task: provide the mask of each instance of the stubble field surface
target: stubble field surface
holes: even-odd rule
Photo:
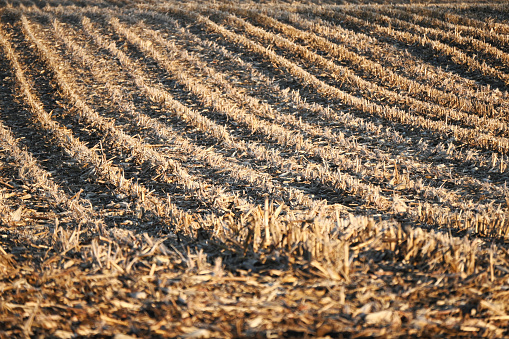
[[[509,159],[509,6],[505,2],[414,4],[256,2],[14,1],[0,3],[0,338],[23,337],[167,337],[198,338],[217,337],[497,337],[509,335],[509,193],[507,186]]]

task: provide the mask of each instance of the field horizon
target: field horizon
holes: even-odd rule
[[[509,135],[509,6],[508,2],[320,1],[284,2],[218,1],[0,1],[0,338],[26,337],[77,338],[228,338],[509,337]]]

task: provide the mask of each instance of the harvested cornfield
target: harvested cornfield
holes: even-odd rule
[[[509,337],[509,157],[509,5],[504,2],[396,3],[259,2],[104,1],[3,1],[0,10],[0,337],[108,338],[163,337],[199,338],[390,337]]]

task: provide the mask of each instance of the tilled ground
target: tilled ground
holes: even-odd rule
[[[508,335],[509,247],[507,171],[509,140],[507,126],[509,49],[506,42],[509,8],[503,3],[419,5],[256,3],[161,2],[14,2],[0,5],[0,337],[183,337],[499,337]]]

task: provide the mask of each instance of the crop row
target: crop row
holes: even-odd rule
[[[64,15],[61,8],[21,8],[26,14],[20,15],[21,33],[32,43],[33,53],[48,70],[57,87],[73,110],[74,120],[79,122],[81,131],[94,130],[94,141],[116,160],[109,161],[72,135],[77,126],[70,129],[61,125],[46,112],[28,83],[18,76],[17,81],[26,93],[24,97],[40,127],[50,131],[69,154],[160,218],[180,221],[194,219],[193,213],[184,212],[186,196],[192,196],[210,212],[200,215],[210,224],[230,210],[227,203],[232,202],[245,213],[254,209],[268,195],[291,206],[312,210],[326,194],[310,195],[310,186],[317,186],[316,191],[329,190],[329,194],[352,197],[358,205],[390,215],[403,214],[407,221],[469,229],[482,233],[503,235],[506,231],[504,211],[494,206],[494,201],[503,202],[507,189],[499,184],[486,182],[459,170],[461,166],[453,165],[454,172],[441,168],[435,171],[438,180],[423,181],[424,171],[429,167],[418,153],[407,153],[410,157],[401,157],[394,150],[413,143],[373,124],[413,126],[432,133],[423,137],[430,141],[437,135],[454,137],[442,156],[453,161],[462,159],[455,146],[462,142],[472,147],[489,148],[492,152],[471,161],[489,166],[503,178],[506,158],[492,151],[505,153],[507,140],[499,136],[505,124],[496,118],[481,117],[436,103],[432,105],[386,88],[355,74],[355,70],[335,62],[337,46],[326,39],[291,26],[283,21],[292,22],[291,16],[268,12],[264,14],[235,9],[235,14],[212,8],[198,8],[196,12],[185,7],[163,5],[156,12],[149,10],[132,10],[121,22],[114,12],[95,8],[67,8]],[[272,69],[281,69],[303,88],[311,88],[319,97],[349,106],[349,113],[306,102],[301,91],[281,90],[280,94],[259,94],[280,88],[270,76],[228,49],[228,44],[239,47],[271,65]],[[431,92],[431,87],[425,87],[344,48],[341,53],[350,64],[363,60],[362,69],[374,75],[382,74],[419,89],[414,93]],[[170,199],[159,188],[151,189],[124,176],[124,171],[132,171],[130,161],[149,168],[150,177],[142,179],[163,186],[179,187],[179,192]],[[195,129],[200,135],[221,146],[205,147],[206,142],[185,134],[150,112],[139,110],[139,100],[161,107],[157,112]],[[120,117],[101,112],[99,99],[87,99],[89,90],[79,84],[79,77],[89,74],[84,82],[99,83],[105,90],[104,99],[113,104]],[[224,62],[247,74],[240,76],[209,64],[204,55],[185,49],[193,45],[192,41],[222,56]],[[136,24],[141,17],[170,22],[164,35],[152,28],[150,23]],[[159,140],[175,150],[187,153],[187,157],[175,157],[153,146],[149,140]],[[358,145],[349,125],[371,136],[368,142]],[[372,100],[362,93],[370,92],[391,98],[386,104]],[[492,199],[478,199],[478,195],[469,196],[469,185],[490,195]],[[203,33],[197,34],[188,28],[178,28],[180,21],[203,27]],[[246,94],[244,85],[239,85],[231,79],[245,80],[258,88]],[[318,75],[312,67],[331,72],[334,82]],[[52,22],[52,33],[40,29],[39,20]],[[389,139],[386,148],[377,150],[377,136]],[[195,169],[185,158],[204,164],[211,170]],[[207,40],[208,33],[221,36],[220,44]],[[239,188],[248,184],[249,196],[238,196]],[[453,184],[450,189],[434,182],[447,182],[447,174]],[[154,83],[151,79],[164,73],[164,83]],[[223,155],[242,154],[242,162]],[[85,41],[89,37],[93,43],[81,46],[74,39]],[[270,229],[265,228],[266,245],[270,243]],[[191,107],[183,100],[186,96],[196,101]],[[130,135],[142,130],[145,140]],[[300,118],[284,105],[297,108]],[[167,81],[172,81],[179,90],[168,88]],[[300,44],[302,40],[313,46],[315,51]],[[337,81],[345,81],[349,85],[341,89]],[[168,33],[184,39],[167,39]],[[401,107],[390,105],[394,102],[406,102]],[[17,57],[11,55],[9,59],[14,66]],[[108,65],[109,71],[104,73],[101,65]],[[273,34],[270,29],[280,30],[281,34]],[[319,50],[329,53],[327,57],[322,56]],[[373,120],[374,115],[383,120]]]

